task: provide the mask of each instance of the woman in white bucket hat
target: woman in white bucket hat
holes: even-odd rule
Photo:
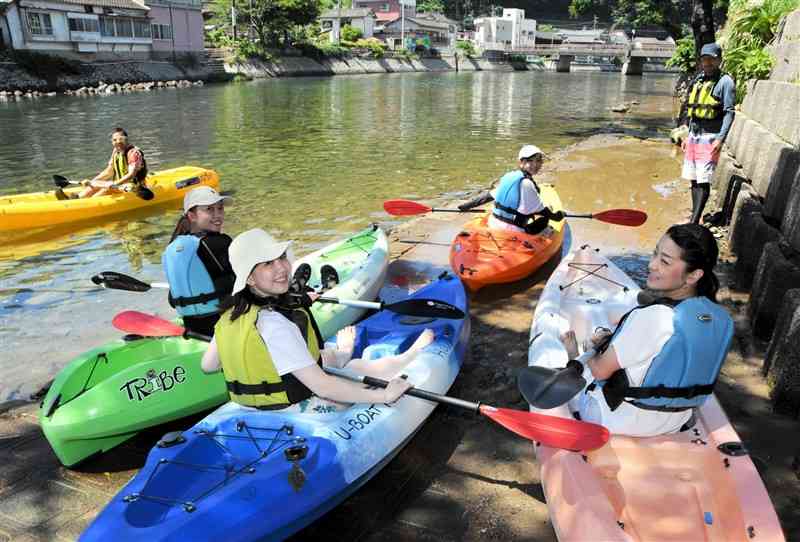
[[[412,385],[400,378],[392,379],[386,389],[365,389],[360,385],[325,374],[318,364],[322,342],[310,312],[298,303],[296,297],[287,295],[292,278],[291,263],[291,242],[279,242],[262,229],[252,229],[237,236],[230,245],[229,256],[236,278],[232,296],[222,302],[223,314],[215,328],[215,335],[202,361],[203,371],[210,372],[222,369],[232,401],[243,405],[267,410],[282,409],[296,406],[301,410],[319,410],[318,405],[311,407],[308,400],[313,396],[341,403],[392,403],[402,396]],[[413,356],[417,351],[405,353]]]
[[[227,255],[232,239],[222,232],[225,215],[225,203],[232,198],[220,194],[211,187],[201,186],[186,193],[183,204],[184,212],[176,226],[169,243],[162,257],[162,263],[170,288],[168,300],[182,318],[186,329],[205,335],[212,335],[214,327],[219,318],[218,302],[231,293],[235,278]]]

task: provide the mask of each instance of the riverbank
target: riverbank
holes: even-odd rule
[[[433,540],[438,541],[531,540],[554,541],[531,444],[486,421],[460,411],[439,407],[413,440],[382,472],[346,501],[302,533],[295,540],[328,540],[332,537],[370,542]],[[0,540],[73,540],[141,465],[148,450],[168,428],[159,427],[73,472],[58,465],[37,425],[35,404],[29,403],[6,409],[0,419]],[[601,208],[638,206],[652,211],[645,227],[634,230],[574,219],[571,224],[574,243],[594,243],[639,277],[651,248],[666,226],[689,215],[688,192],[677,178],[681,161],[667,142],[601,135],[554,153],[546,164],[541,181],[554,182],[568,207],[576,201],[591,202]],[[771,412],[765,383],[759,374],[764,347],[752,341],[747,330],[743,294],[725,286],[720,295],[737,320],[737,337],[717,387],[717,394],[752,455],[758,463],[789,540],[800,539],[800,486],[793,462],[796,446],[786,436],[797,433],[797,422]],[[532,307],[554,264],[521,282],[482,291],[471,299],[472,332],[469,357],[450,392],[452,396],[515,408],[527,408],[514,383],[514,370],[525,366]],[[392,261],[387,283],[423,284],[447,267],[447,247],[468,217],[443,213],[430,215],[395,227],[391,233]],[[732,258],[726,257],[722,269],[723,284],[729,285]],[[606,190],[620,179],[625,179],[625,190]],[[185,427],[195,420],[185,420],[175,428]]]

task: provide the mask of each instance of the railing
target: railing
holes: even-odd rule
[[[624,56],[628,55],[640,57],[670,57],[674,52],[675,46],[654,45],[637,43],[632,47],[626,44],[582,43],[572,43],[554,44],[540,43],[515,46],[505,42],[486,42],[480,47],[484,50],[492,50],[516,53],[547,55],[563,54],[572,55],[617,56]]]

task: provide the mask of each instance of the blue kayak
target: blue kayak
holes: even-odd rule
[[[326,513],[370,479],[402,449],[432,412],[436,403],[405,395],[393,405],[358,404],[304,411],[259,411],[229,402],[184,433],[167,435],[150,453],[144,467],[110,502],[81,536],[81,541],[154,541],[217,540],[234,541],[283,540]],[[355,356],[370,360],[404,352],[427,327],[434,331],[436,339],[413,358],[402,371],[416,387],[441,394],[447,392],[459,372],[466,350],[470,331],[469,317],[459,320],[406,316],[383,310],[357,324]],[[410,296],[445,301],[468,313],[468,301],[461,281],[447,275]]]

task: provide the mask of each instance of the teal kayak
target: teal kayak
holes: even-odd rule
[[[144,429],[216,407],[229,399],[222,373],[204,374],[200,368],[200,360],[208,344],[178,337],[150,338],[127,336],[81,354],[66,365],[55,378],[40,407],[39,418],[45,436],[62,465],[72,466],[96,454],[107,451],[132,437]],[[313,268],[309,285],[320,288],[320,267],[331,265],[338,272],[339,284],[326,292],[326,296],[344,299],[373,300],[381,288],[388,264],[388,241],[382,229],[372,226],[342,241],[338,241],[299,260],[296,265],[306,262]],[[317,303],[311,308],[324,339],[362,317],[367,309]]]

